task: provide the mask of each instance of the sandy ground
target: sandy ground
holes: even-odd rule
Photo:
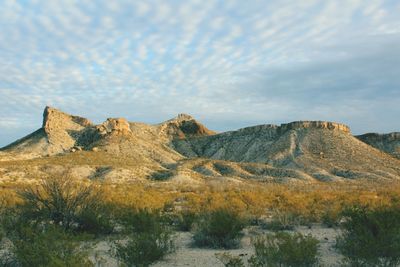
[[[177,232],[175,240],[176,248],[176,252],[166,256],[165,259],[154,264],[151,266],[158,267],[207,266],[225,266],[217,259],[216,254],[227,252],[234,256],[242,257],[246,264],[248,259],[253,253],[253,248],[250,241],[252,236],[269,232],[258,228],[248,228],[244,230],[244,236],[242,239],[240,248],[229,250],[196,248],[192,246],[192,234],[188,232]],[[333,247],[335,243],[335,239],[338,234],[338,230],[331,228],[327,228],[320,225],[313,225],[311,228],[303,226],[295,228],[295,231],[305,234],[310,234],[320,241],[319,253],[320,252],[321,265],[325,267],[331,267],[340,266],[341,256],[337,253]],[[93,257],[97,258],[98,267],[108,266],[113,267],[118,267],[118,262],[114,259],[107,255],[110,248],[110,243],[103,241],[98,243],[94,248]]]

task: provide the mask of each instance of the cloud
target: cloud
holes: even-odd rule
[[[342,0],[339,5],[336,0],[284,1],[254,1],[247,3],[240,1],[188,1],[182,2],[153,0],[144,2],[120,1],[61,1],[56,3],[51,1],[19,2],[6,0],[0,7],[0,121],[0,146],[40,126],[42,109],[47,105],[53,105],[71,113],[86,116],[98,122],[110,116],[124,116],[131,120],[157,122],[182,112],[191,113],[220,131],[260,123],[279,123],[297,119],[321,119],[342,121],[349,124],[355,132],[374,131],[398,131],[399,126],[394,114],[399,113],[399,80],[397,71],[400,55],[396,49],[400,44],[400,5],[392,1],[371,0],[367,1]]]

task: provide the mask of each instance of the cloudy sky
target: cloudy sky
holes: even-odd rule
[[[326,120],[343,122],[349,125],[354,133],[400,131],[400,0],[335,0],[269,1],[215,0],[165,1],[94,1],[0,0],[0,147],[40,127],[44,106],[50,105],[70,113],[84,116],[98,123],[109,117],[124,117],[130,120],[154,123],[169,119],[179,113],[189,113],[214,130],[223,131],[256,124],[287,122],[297,120]]]

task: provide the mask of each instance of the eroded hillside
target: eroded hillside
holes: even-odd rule
[[[334,181],[362,179],[400,179],[400,160],[395,158],[384,152],[398,151],[396,145],[381,145],[386,141],[382,141],[374,147],[367,144],[369,139],[352,136],[349,126],[338,123],[318,121],[301,121],[279,125],[260,125],[218,134],[208,129],[189,115],[181,114],[170,120],[154,125],[136,122],[130,122],[123,118],[110,118],[97,126],[83,117],[70,115],[47,106],[44,112],[42,128],[27,136],[3,148],[0,153],[0,174],[3,181],[24,181],[36,177],[66,172],[73,176],[116,182],[134,182],[165,181],[175,183],[201,184],[206,181],[219,180],[230,182],[243,182],[249,179],[266,182],[299,182]]]

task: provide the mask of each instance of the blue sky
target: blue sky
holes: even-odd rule
[[[50,105],[70,113],[85,116],[97,123],[109,117],[124,117],[130,120],[154,123],[169,119],[179,113],[189,113],[206,124],[209,128],[219,131],[230,130],[255,124],[282,123],[297,120],[326,120],[343,122],[349,125],[354,133],[400,131],[400,0],[361,0],[243,1],[239,0],[141,1],[68,1],[22,1],[0,0],[0,147],[40,127],[44,106]]]

